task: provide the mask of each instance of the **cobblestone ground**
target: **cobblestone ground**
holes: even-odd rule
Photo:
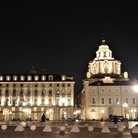
[[[61,133],[59,128],[58,125],[63,125],[63,123],[49,123],[52,127],[52,132],[43,132],[44,126],[43,127],[41,123],[36,129],[37,130],[32,131],[29,126],[24,127],[25,129],[25,130],[21,132],[17,131],[14,131],[16,127],[17,126],[12,125],[8,126],[9,127],[5,130],[0,129],[0,138],[104,138],[102,137],[111,138],[138,138],[138,134],[131,134],[131,127],[128,129],[124,129],[124,131],[122,132],[118,132],[117,128],[115,128],[113,127],[113,123],[90,123],[82,122],[84,123],[79,123],[78,126],[80,128],[80,132],[73,132],[75,133],[70,132],[71,129],[73,125],[73,123],[70,123],[66,128],[64,132],[65,133]],[[110,133],[102,133],[101,130],[104,125],[107,125],[110,131]],[[94,131],[90,133],[85,125],[87,124],[91,125],[94,127]]]

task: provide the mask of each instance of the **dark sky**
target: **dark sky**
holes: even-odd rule
[[[81,90],[82,86],[82,80],[86,78],[86,74],[89,61],[94,59],[99,46],[101,43],[103,36],[106,40],[106,41],[113,53],[112,53],[114,58],[120,60],[122,63],[122,72],[128,71],[130,79],[138,75],[138,46],[137,42],[138,38],[138,10],[136,2],[124,0],[123,2],[118,0],[109,1],[97,0],[96,2],[92,1],[92,3],[82,2],[60,1],[55,1],[51,0],[50,2],[44,3],[40,1],[36,2],[23,1],[17,2],[12,1],[10,2],[1,2],[0,7],[0,54],[0,74],[7,73],[5,74],[16,73],[29,73],[33,65],[35,66],[36,70],[40,71],[44,69],[47,73],[48,72],[59,74],[63,74],[73,76],[76,82],[75,85],[75,93]]]

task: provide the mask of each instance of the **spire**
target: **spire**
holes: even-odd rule
[[[103,37],[101,46],[102,45],[106,45],[105,38]]]

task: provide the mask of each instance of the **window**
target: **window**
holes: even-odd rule
[[[59,90],[57,90],[56,93],[58,96],[60,94]]]
[[[57,84],[57,87],[59,87],[59,84]]]
[[[16,90],[13,90],[13,96],[16,96]]]
[[[66,76],[64,75],[62,75],[61,78],[62,81],[65,81],[66,80]]]
[[[95,98],[92,98],[92,104],[95,104],[96,103]]]
[[[111,104],[111,98],[109,98],[109,104]]]
[[[53,76],[51,75],[48,76],[49,81],[53,81]]]
[[[13,78],[14,81],[17,81],[18,77],[19,76],[14,75]]]
[[[37,94],[37,90],[35,90],[34,95],[37,96],[38,92]]]
[[[46,76],[44,75],[42,75],[41,78],[42,81],[46,80]]]
[[[25,80],[25,77],[24,76],[20,76],[20,80],[23,81]]]
[[[49,90],[49,96],[52,96],[52,90]]]
[[[132,98],[132,104],[136,104],[136,102],[135,98]]]
[[[116,98],[116,104],[119,104],[119,98]]]
[[[3,76],[0,76],[0,81],[4,80],[3,79]]]
[[[102,98],[101,101],[102,104],[104,104],[104,98]]]
[[[128,105],[128,98],[125,99],[127,100],[125,100]]]
[[[42,92],[42,96],[45,96],[45,92],[43,90]]]
[[[39,76],[37,74],[35,77],[34,75],[34,80],[37,81],[39,80]]]
[[[20,84],[20,87],[23,87],[23,84]]]
[[[28,75],[30,76],[27,76],[27,80],[30,81],[32,80],[32,76]]]
[[[49,99],[49,103],[51,106],[52,102],[52,99]]]
[[[9,90],[6,90],[6,96],[10,95],[9,94]]]
[[[49,84],[49,87],[52,87],[52,84]]]
[[[27,95],[30,96],[30,91],[28,91]]]
[[[10,81],[11,77],[10,76],[6,76],[6,81]]]

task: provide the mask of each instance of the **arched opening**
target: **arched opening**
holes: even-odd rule
[[[54,113],[53,109],[48,109],[45,114],[46,114],[46,118],[50,120],[53,120],[53,113]]]
[[[31,109],[29,108],[25,108],[22,110],[23,116],[23,120],[27,121],[31,121]]]
[[[65,109],[66,108],[61,108],[60,111],[60,119],[62,120],[66,120],[67,118],[67,113]]]
[[[10,113],[9,108],[8,110],[7,108],[3,110],[3,121],[8,121],[10,119],[9,116]]]

